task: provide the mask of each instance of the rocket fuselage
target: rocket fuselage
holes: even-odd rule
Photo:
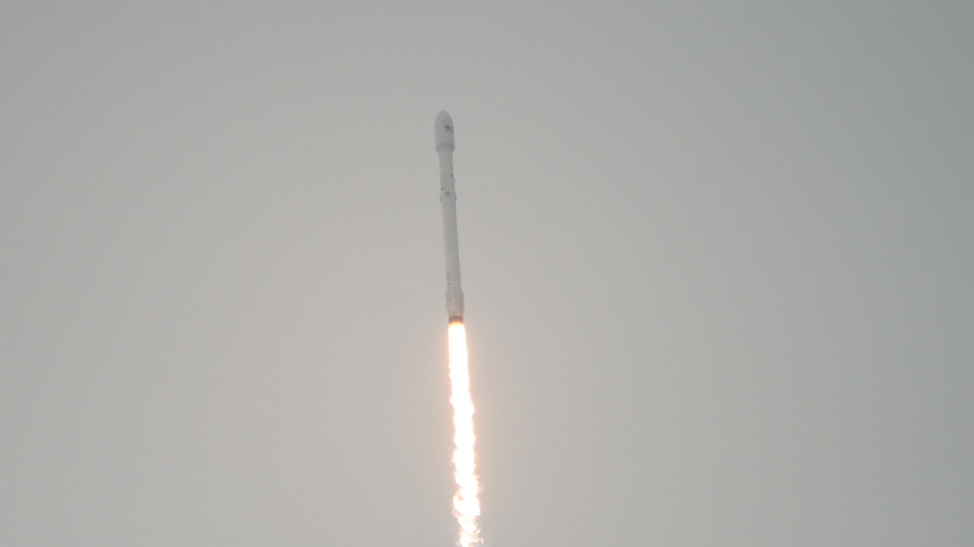
[[[462,322],[464,306],[460,275],[455,186],[453,163],[453,152],[455,148],[453,121],[446,112],[442,110],[436,118],[435,125],[435,147],[439,158],[440,180],[440,197],[443,221],[447,291],[446,292],[446,305],[450,323]]]

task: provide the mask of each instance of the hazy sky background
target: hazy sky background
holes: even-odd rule
[[[444,108],[455,118],[459,232],[478,435],[484,534],[493,547],[629,545],[705,546],[972,545],[974,533],[974,2],[280,2],[5,2],[0,13],[0,545],[447,546],[454,541],[444,268],[433,119]]]

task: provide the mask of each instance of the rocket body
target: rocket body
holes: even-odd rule
[[[460,273],[456,205],[455,183],[453,165],[453,152],[455,148],[453,122],[448,113],[442,111],[436,116],[435,127],[435,146],[439,159],[440,181],[440,197],[443,221],[446,274],[446,306],[450,323],[462,323],[464,304]]]

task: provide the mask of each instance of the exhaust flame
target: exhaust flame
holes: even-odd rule
[[[453,458],[457,491],[453,499],[453,509],[459,525],[458,546],[463,547],[482,545],[477,522],[481,510],[477,496],[479,488],[478,481],[475,471],[475,438],[473,426],[473,419],[474,408],[469,388],[469,375],[465,328],[462,322],[454,322],[449,325],[448,337],[449,341],[449,365],[451,385],[451,401],[454,411],[455,448]]]

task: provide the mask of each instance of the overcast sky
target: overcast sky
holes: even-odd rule
[[[8,0],[0,11],[0,544],[14,546],[450,546],[455,536],[442,234],[432,120],[444,108],[455,120],[459,230],[486,537],[492,547],[639,545],[691,546],[972,545],[974,534],[974,2],[278,2],[50,2]]]

